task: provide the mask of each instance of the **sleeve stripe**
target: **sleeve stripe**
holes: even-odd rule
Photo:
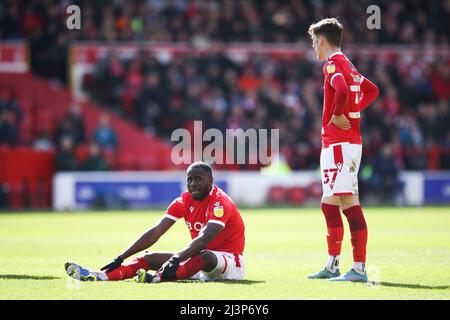
[[[361,79],[360,84],[362,83],[365,78],[365,77],[361,75]]]
[[[165,212],[164,217],[165,217],[175,221],[177,221],[179,218],[176,217],[166,213]]]
[[[337,73],[335,74],[331,77],[330,82],[330,83],[332,87],[332,82],[335,76],[339,75],[343,76],[343,74],[341,73]]]
[[[208,220],[208,224],[209,222],[218,224],[223,226],[224,227],[225,227],[225,223],[221,221],[217,220]]]

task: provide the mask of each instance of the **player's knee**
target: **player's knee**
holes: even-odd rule
[[[215,254],[207,250],[203,250],[205,251],[200,252],[199,256],[200,255],[204,263],[204,271],[208,272],[213,270],[217,265],[218,262]]]
[[[346,210],[346,209],[354,206],[359,205],[359,199],[358,195],[352,195],[350,196],[339,196],[339,200],[341,207],[342,210]]]
[[[150,261],[155,260],[153,259],[154,257],[154,253],[146,251],[142,254],[141,258],[142,257],[148,262],[152,262]]]
[[[322,198],[321,202],[327,204],[331,205],[340,206],[340,204],[339,197],[333,196],[322,196]]]
[[[150,270],[157,270],[161,267],[164,262],[170,258],[170,256],[168,257],[163,257],[159,254],[155,252],[151,252],[145,251],[143,255],[142,256],[148,264]]]

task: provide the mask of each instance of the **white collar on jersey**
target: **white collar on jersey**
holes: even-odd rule
[[[329,56],[328,60],[329,60],[334,56],[340,54],[344,54],[340,51],[338,51],[333,53]]]

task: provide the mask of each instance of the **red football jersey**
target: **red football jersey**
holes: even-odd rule
[[[323,71],[325,76],[324,83],[324,97],[321,134],[322,138],[322,147],[326,148],[331,144],[342,142],[348,142],[354,144],[362,144],[360,129],[360,113],[361,109],[359,105],[359,100],[361,97],[360,87],[364,77],[358,73],[358,71],[344,54],[340,52],[336,52],[331,55],[323,67]],[[350,92],[348,99],[347,99],[343,114],[349,119],[351,126],[351,130],[345,130],[341,129],[334,124],[327,126],[334,112],[335,104],[335,91],[332,86],[332,82],[336,76],[343,76]]]
[[[183,217],[190,232],[192,239],[196,238],[206,223],[216,223],[225,227],[208,245],[206,249],[237,254],[242,254],[245,246],[244,225],[243,221],[237,207],[229,196],[222,190],[214,185],[211,191],[202,201],[194,200],[189,192],[185,192],[179,197],[172,202],[166,211],[165,216],[175,221]]]

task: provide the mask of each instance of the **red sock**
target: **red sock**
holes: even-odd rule
[[[176,278],[177,280],[190,278],[190,277],[194,275],[198,272],[201,271],[204,266],[204,262],[201,256],[197,255],[188,259],[184,264],[180,265],[176,273]]]
[[[322,203],[321,208],[324,214],[326,220],[327,228],[327,236],[328,252],[330,256],[335,256],[340,255],[341,251],[341,247],[344,233],[343,224],[339,208],[339,206],[332,205],[330,204]]]
[[[132,260],[128,262],[122,264],[121,266],[114,270],[106,274],[108,278],[108,280],[121,280],[128,279],[134,277],[137,271],[142,268],[143,269],[148,270],[149,266],[147,262],[144,257],[140,257]]]
[[[360,205],[356,205],[347,209],[343,211],[346,216],[349,223],[351,235],[351,240],[353,248],[353,257],[355,262],[361,262],[365,263],[366,257],[366,249],[368,234],[366,222],[363,213],[362,209]]]

